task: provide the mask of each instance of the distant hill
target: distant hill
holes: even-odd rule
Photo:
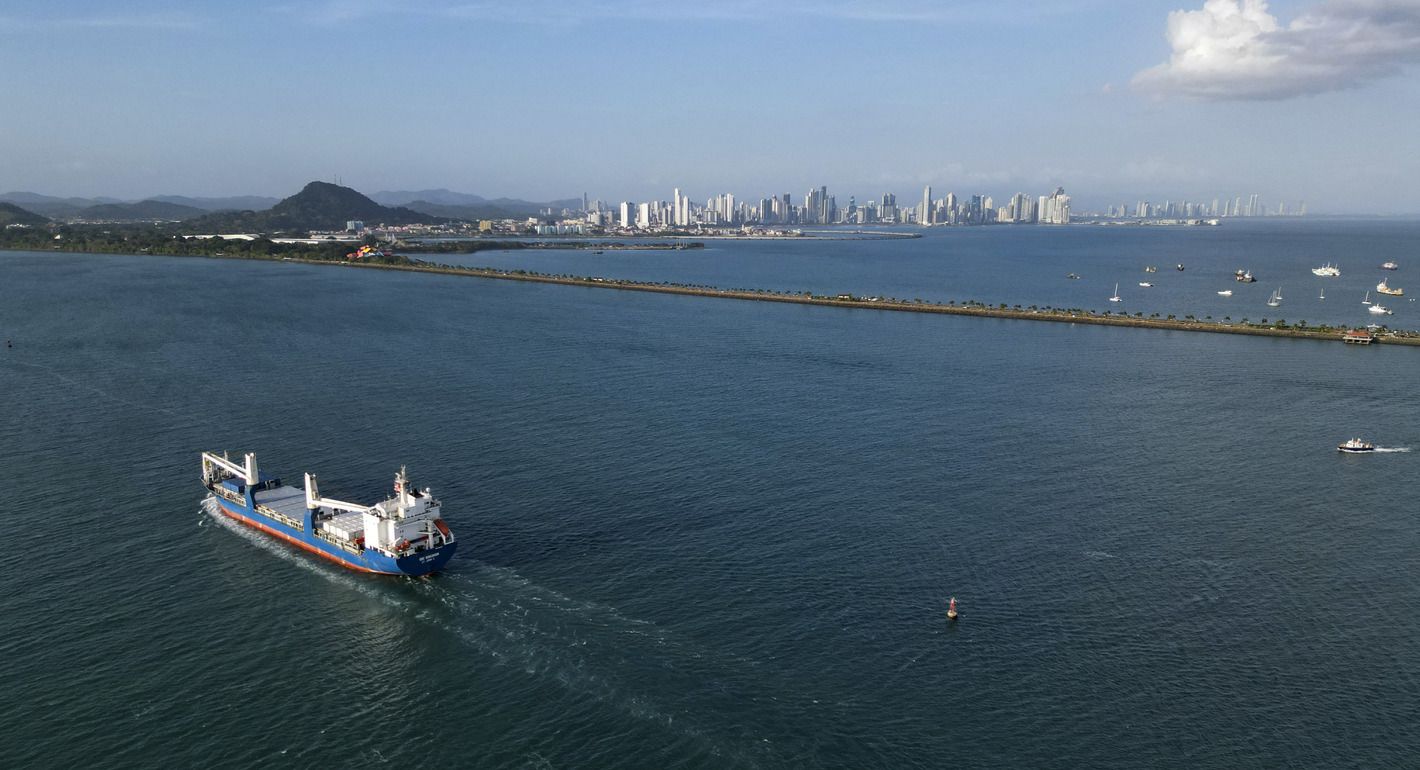
[[[192,197],[176,195],[153,196],[149,200],[177,204],[207,211],[230,211],[259,210],[268,209],[280,201],[276,198],[261,196],[201,197]]]
[[[445,221],[440,217],[427,215],[405,208],[394,208],[383,206],[351,188],[318,181],[309,183],[298,193],[280,201],[266,211],[216,212],[187,221],[184,226],[185,230],[212,232],[265,232],[342,229],[348,220],[361,220],[370,225],[436,224]]]
[[[156,200],[146,200],[135,203],[108,203],[83,208],[74,213],[71,218],[89,221],[124,222],[161,221],[180,221],[190,219],[207,213],[204,209]]]
[[[13,224],[37,226],[47,224],[50,220],[40,215],[8,202],[0,202],[0,227]]]
[[[124,202],[118,199],[106,197],[91,198],[71,197],[65,198],[28,192],[8,192],[0,195],[0,201],[16,204],[28,211],[53,219],[64,219],[74,215],[79,210],[97,205]]]
[[[406,206],[412,202],[421,201],[437,205],[454,206],[474,205],[484,203],[486,199],[477,195],[457,192],[442,188],[416,191],[381,191],[370,196],[372,200],[387,206]]]
[[[488,204],[454,205],[441,204],[422,200],[418,200],[406,204],[406,208],[428,215],[471,222],[486,219],[495,219],[516,218],[528,215],[524,213],[519,213]]]
[[[581,209],[581,198],[541,202],[509,198],[488,199],[478,195],[440,189],[413,191],[382,191],[370,197],[385,205],[401,205],[414,210],[429,213],[436,211],[446,212],[435,215],[461,219],[492,219],[512,217],[532,216],[547,208],[559,211],[564,208]]]

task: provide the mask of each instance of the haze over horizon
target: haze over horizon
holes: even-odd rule
[[[0,122],[0,188],[63,196],[288,196],[312,179],[335,180],[362,191],[438,188],[545,201],[586,193],[606,201],[667,198],[676,186],[698,199],[728,191],[747,199],[827,185],[836,195],[919,197],[923,184],[964,194],[1042,193],[1063,184],[1083,209],[1147,199],[1202,199],[1258,193],[1267,203],[1307,201],[1312,212],[1420,214],[1410,181],[1420,175],[1420,86],[1413,76],[1420,58],[1420,0],[1149,0],[1120,7],[1094,0],[954,4],[913,0],[684,4],[630,0],[615,3],[341,0],[230,5],[211,2],[68,3],[60,10],[34,0],[18,0],[0,14],[0,62],[10,74],[6,121]]]

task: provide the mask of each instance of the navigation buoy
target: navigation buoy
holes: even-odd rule
[[[949,607],[946,613],[946,616],[949,621],[955,621],[958,616],[958,612],[956,608],[956,601],[955,597],[952,597],[949,602]]]

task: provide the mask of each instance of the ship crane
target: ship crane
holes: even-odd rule
[[[248,487],[255,487],[259,480],[258,470],[254,453],[247,453],[244,458],[244,465],[238,465],[230,461],[225,452],[222,457],[204,451],[202,455],[203,477],[205,485],[210,486],[220,481],[223,477],[218,473],[218,469],[225,470],[234,477],[243,480]]]
[[[308,509],[316,509],[324,507],[334,510],[342,510],[357,513],[374,513],[372,507],[333,499],[321,498],[318,489],[316,475],[306,472],[305,477],[306,505]]]

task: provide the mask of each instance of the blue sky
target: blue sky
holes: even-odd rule
[[[0,8],[0,66],[6,74],[0,133],[0,189],[68,195],[288,195],[310,179],[336,179],[364,191],[435,188],[545,200],[587,193],[603,200],[666,198],[677,185],[698,199],[729,191],[746,200],[825,184],[843,201],[893,192],[914,200],[929,182],[937,193],[1041,193],[1063,184],[1082,204],[1260,194],[1267,200],[1307,200],[1314,211],[1420,213],[1412,188],[1420,168],[1420,0],[1184,0],[991,2],[788,0],[522,2],[345,0],[238,4],[222,2],[52,3],[12,0]]]

